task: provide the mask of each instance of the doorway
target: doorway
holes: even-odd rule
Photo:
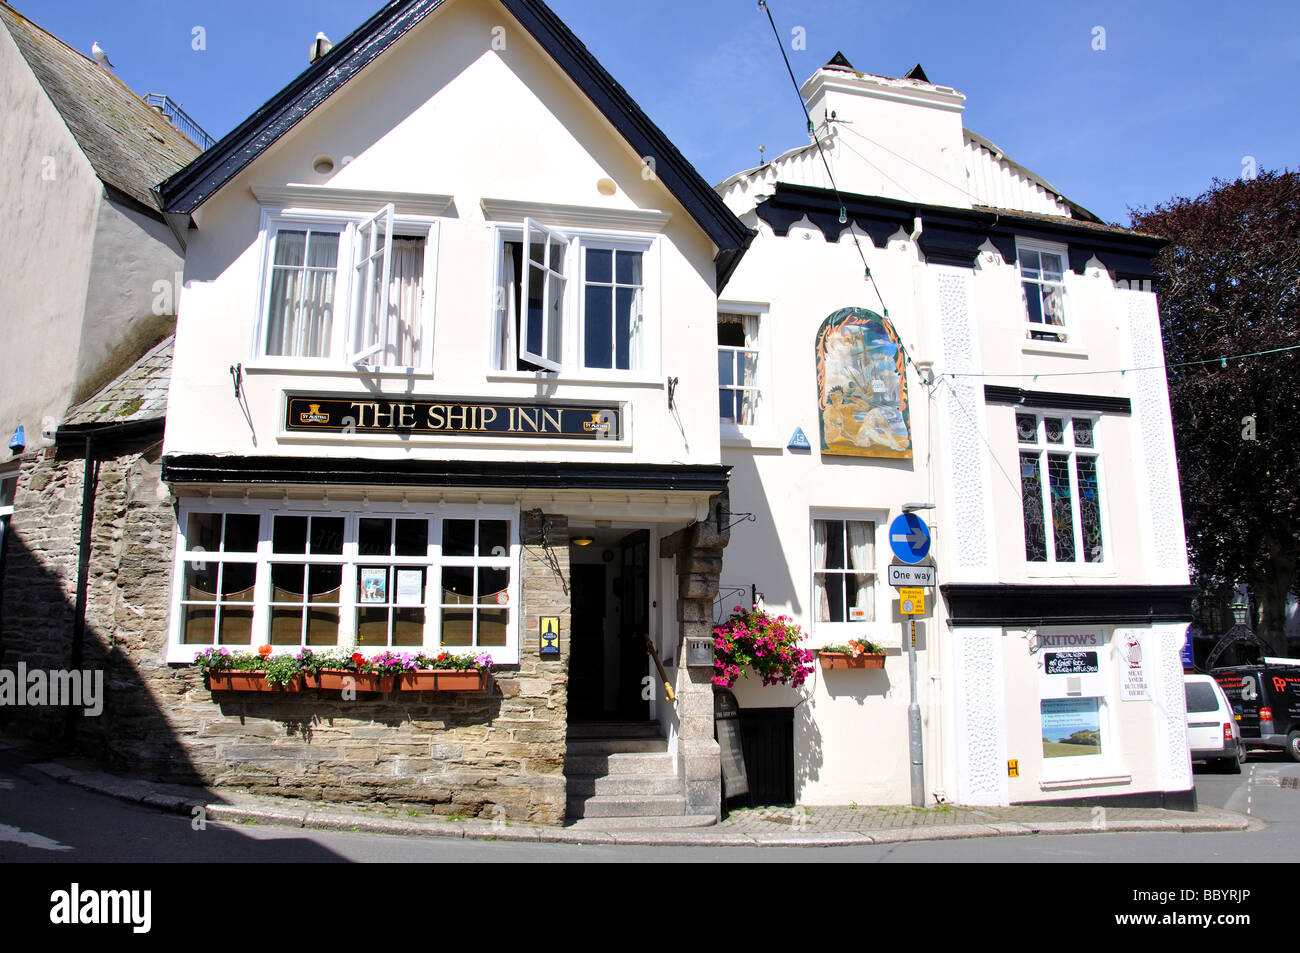
[[[571,626],[568,698],[569,721],[647,721],[649,717],[649,693],[645,691],[649,662],[644,642],[650,625],[649,583],[650,532],[646,530],[625,533],[614,530],[596,531],[591,545],[570,548],[571,600]]]

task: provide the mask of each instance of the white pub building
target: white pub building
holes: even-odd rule
[[[169,584],[129,596],[116,618],[159,620],[114,658],[101,744],[113,763],[160,776],[324,800],[401,802],[441,812],[557,823],[583,818],[709,823],[720,815],[721,756],[714,734],[712,627],[739,604],[792,615],[816,648],[865,637],[887,648],[882,670],[821,670],[797,690],[742,679],[735,689],[754,795],[769,802],[891,804],[909,802],[909,671],[898,598],[887,582],[890,523],[912,502],[931,526],[936,580],[916,630],[924,800],[984,804],[1072,800],[1177,805],[1193,802],[1178,655],[1191,604],[1169,410],[1161,372],[1078,374],[1162,363],[1150,262],[1161,241],[1105,225],[961,124],[963,96],[914,72],[899,80],[857,73],[839,56],[803,85],[818,140],[711,188],[556,16],[538,0],[395,0],[330,49],[226,137],[158,187],[162,211],[186,249],[157,492],[130,498],[175,526]],[[211,692],[193,662],[208,648],[255,652],[329,651],[490,653],[494,674],[480,692]]]

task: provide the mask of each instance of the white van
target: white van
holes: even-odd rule
[[[1233,710],[1225,694],[1214,678],[1208,675],[1186,674],[1184,678],[1188,743],[1193,761],[1202,760],[1228,773],[1240,773],[1246,754]]]

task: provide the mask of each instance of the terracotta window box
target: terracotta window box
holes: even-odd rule
[[[467,670],[424,670],[426,671],[406,672],[399,676],[398,691],[482,691],[488,688],[490,675],[489,671]]]
[[[395,690],[396,676],[367,673],[356,673],[344,670],[323,670],[316,676],[306,675],[308,687],[339,692],[347,687],[351,687],[358,691],[388,693]],[[352,680],[349,684],[346,679]]]
[[[865,653],[855,657],[846,653],[839,653],[819,652],[818,656],[821,666],[824,670],[843,669],[883,669],[886,658],[885,654],[873,654]]]
[[[275,692],[296,693],[302,690],[302,677],[296,676],[284,685],[268,682],[263,672],[241,671],[225,671],[208,673],[209,690],[216,692],[221,691],[246,692]]]

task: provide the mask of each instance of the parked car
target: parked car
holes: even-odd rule
[[[1184,676],[1188,741],[1193,761],[1202,760],[1219,769],[1231,773],[1240,773],[1246,754],[1233,708],[1226,695],[1213,676],[1189,674]]]
[[[1211,673],[1228,697],[1237,715],[1244,745],[1249,750],[1285,750],[1292,760],[1300,761],[1300,659],[1266,657],[1259,663],[1212,669]]]

